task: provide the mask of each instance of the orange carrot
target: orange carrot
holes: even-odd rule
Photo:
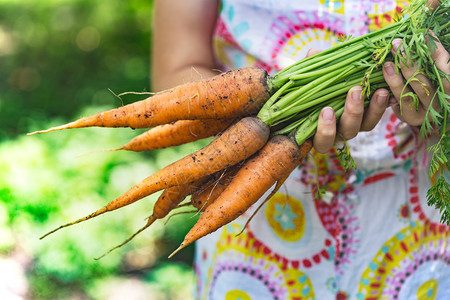
[[[105,151],[124,150],[137,152],[144,151],[148,151],[166,148],[180,145],[213,136],[223,131],[231,125],[234,120],[232,119],[221,119],[217,120],[213,119],[205,119],[203,120],[181,120],[167,124],[161,125],[153,128],[137,136],[125,145],[121,147]]]
[[[33,132],[29,134],[43,133],[57,130],[86,127],[119,127],[146,128],[164,124],[179,120],[210,119],[218,119],[233,118],[256,114],[268,99],[270,95],[269,78],[264,70],[257,68],[243,68],[220,74],[209,79],[187,83],[174,88],[154,95],[146,99],[118,108],[103,112],[63,125],[40,131]]]
[[[165,189],[163,193],[159,197],[155,203],[154,206],[152,215],[148,217],[147,222],[144,226],[137,231],[131,236],[120,244],[112,248],[102,255],[95,259],[99,259],[107,255],[114,250],[124,245],[133,239],[133,238],[152,225],[156,220],[165,218],[171,211],[175,208],[190,194],[199,188],[203,184],[208,180],[209,176],[205,176],[193,182],[181,185],[175,186]]]
[[[241,167],[241,164],[238,164],[226,170],[225,170],[218,176],[213,177],[202,187],[193,192],[189,204],[196,208],[199,211],[203,212],[210,204],[214,202],[230,183],[234,177]]]
[[[89,219],[104,213],[123,207],[158,191],[173,186],[188,183],[199,179],[204,176],[212,174],[236,164],[251,156],[264,146],[268,139],[270,131],[268,126],[257,118],[247,117],[242,119],[219,136],[206,147],[171,164],[145,179],[125,193],[121,196],[112,201],[102,208],[85,217],[59,227],[46,234],[42,238],[60,229]]]
[[[221,195],[203,212],[198,221],[188,233],[178,249],[177,249],[168,257],[172,256],[181,249],[202,237],[213,232],[232,221],[242,214],[252,205],[272,186],[279,180],[282,180],[296,168],[300,162],[309,152],[312,146],[311,142],[307,141],[300,147],[292,140],[285,136],[275,136],[252,158],[246,162],[234,177],[232,181]]]
[[[237,236],[243,233],[243,232],[247,226],[253,218],[264,205],[266,203],[276,194],[283,184],[287,179],[289,177],[290,173],[286,173],[282,178],[277,181],[275,186],[271,192],[259,205],[252,213],[253,214],[249,217],[239,233],[235,236]]]

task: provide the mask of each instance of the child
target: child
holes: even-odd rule
[[[400,74],[395,74],[392,63],[384,63],[383,72],[393,96],[385,88],[376,91],[368,108],[364,110],[360,86],[349,90],[344,113],[337,125],[332,108],[324,108],[321,113],[317,132],[314,138],[314,152],[289,178],[282,189],[259,211],[243,233],[236,237],[251,212],[224,228],[200,240],[197,244],[195,267],[198,280],[197,297],[203,299],[450,299],[450,278],[449,227],[439,223],[439,212],[426,205],[426,192],[430,184],[423,156],[426,142],[418,138],[416,126],[421,124],[432,96],[427,95],[420,84],[413,82],[409,86],[418,96],[422,104],[418,112],[409,109],[408,99],[403,99],[402,112],[398,101],[405,81],[415,72],[414,68],[405,67]],[[220,71],[254,65],[272,73],[318,51],[311,48],[323,50],[336,44],[340,34],[358,36],[380,28],[392,22],[407,2],[391,0],[315,0],[303,1],[281,0],[228,0],[220,2],[209,0],[155,0],[155,11],[153,43],[152,83],[155,90],[166,89],[188,81],[215,75]],[[357,169],[346,172],[339,164],[333,144],[340,138],[348,140]],[[437,68],[449,74],[449,54],[441,45],[433,55]],[[322,197],[317,197],[317,185],[328,190]],[[431,87],[428,79],[423,76],[419,79]],[[446,94],[450,93],[448,80],[445,84]],[[399,40],[393,42],[395,52]]]

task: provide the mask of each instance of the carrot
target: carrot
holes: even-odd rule
[[[190,183],[175,186],[165,189],[158,199],[155,203],[152,215],[148,218],[148,223],[152,223],[156,220],[166,217],[168,213],[178,206],[186,197],[199,188],[203,184],[204,184],[210,176],[204,176],[197,180]]]
[[[189,204],[196,208],[199,211],[203,212],[210,204],[214,202],[230,183],[234,177],[241,167],[241,163],[223,171],[220,177],[216,176],[210,179],[202,188],[198,189],[192,193],[191,198]]]
[[[213,136],[228,128],[234,120],[232,119],[221,119],[217,120],[213,119],[205,119],[203,120],[181,120],[167,124],[161,125],[153,128],[135,137],[129,142],[121,147],[104,151],[124,150],[137,152],[154,150],[181,145],[198,140]]]
[[[270,96],[270,78],[264,70],[257,68],[243,68],[219,74],[209,79],[187,83],[154,95],[144,100],[129,104],[119,108],[113,109],[80,119],[70,123],[45,130],[29,133],[29,135],[65,129],[88,127],[120,127],[145,128],[157,126],[179,120],[210,119],[221,119],[255,115]]]
[[[181,214],[194,213],[198,213],[204,211],[208,205],[214,201],[231,181],[231,176],[229,175],[234,175],[240,167],[242,162],[232,167],[222,170],[208,176],[208,180],[203,183],[202,187],[198,187],[195,191],[192,191],[190,201],[180,204],[176,208],[178,209],[184,207],[194,207],[196,210],[187,211],[183,211],[172,214],[168,220],[172,217]]]
[[[120,244],[112,248],[96,259],[100,259],[107,255],[114,250],[121,247],[130,241],[139,234],[146,229],[152,225],[156,220],[165,218],[171,211],[175,208],[190,194],[197,189],[209,179],[209,176],[204,176],[198,180],[185,184],[171,187],[164,190],[155,203],[154,206],[152,215],[147,218],[147,223],[126,240]]]
[[[307,141],[300,147],[292,140],[285,136],[275,136],[252,158],[240,169],[229,185],[225,190],[202,214],[198,221],[188,233],[178,249],[177,249],[168,257],[172,256],[181,249],[202,237],[213,232],[232,221],[242,214],[252,205],[272,186],[279,180],[283,179],[295,169],[303,158],[306,157],[312,146],[311,142]]]
[[[277,181],[275,186],[273,190],[271,192],[253,212],[251,216],[249,217],[239,233],[235,236],[237,236],[243,233],[243,232],[247,226],[253,218],[264,205],[266,203],[275,195],[287,179],[289,177],[290,173],[286,173],[282,178]]]
[[[42,236],[41,239],[50,234],[60,229],[92,218],[107,212],[112,211],[130,204],[156,192],[173,186],[188,183],[199,179],[204,176],[212,174],[236,164],[252,155],[265,145],[268,139],[270,131],[268,126],[262,122],[257,118],[247,117],[242,119],[227,130],[204,148],[169,165],[143,180],[121,196],[112,201],[102,208],[85,217],[59,227]]]

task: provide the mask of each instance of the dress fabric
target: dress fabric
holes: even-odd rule
[[[450,299],[450,228],[439,223],[440,213],[426,204],[426,191],[434,179],[428,177],[427,157],[424,150],[432,142],[420,140],[415,129],[404,124],[388,109],[375,129],[370,132],[362,132],[348,143],[357,168],[346,172],[340,165],[334,150],[324,156],[313,152],[291,175],[276,195],[259,210],[242,234],[236,236],[259,203],[234,222],[197,241],[194,267],[197,277],[196,299],[203,299],[389,299]],[[272,73],[305,57],[309,48],[326,49],[337,44],[339,34],[358,36],[390,24],[408,2],[389,0],[225,0],[222,4],[214,38],[214,45],[218,63],[224,70],[250,66],[263,68]],[[317,197],[317,185],[328,188],[323,198]]]

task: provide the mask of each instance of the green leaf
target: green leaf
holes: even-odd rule
[[[337,152],[337,157],[342,167],[347,171],[350,169],[356,169],[356,166],[352,157],[350,153],[350,149],[346,141],[344,141],[343,146],[338,148],[336,148]]]
[[[433,206],[440,211],[441,215],[440,222],[445,224],[450,225],[450,186],[448,182],[447,182],[443,175],[439,176],[436,182],[428,191],[426,196],[427,198],[427,203],[429,206]]]

